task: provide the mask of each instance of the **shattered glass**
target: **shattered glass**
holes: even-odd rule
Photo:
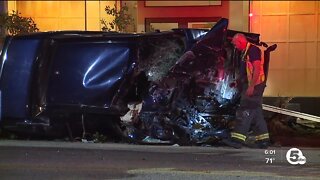
[[[153,38],[151,39],[143,40],[140,50],[140,54],[141,60],[139,64],[139,69],[145,72],[147,77],[149,81],[157,81],[163,78],[167,75],[170,69],[176,62],[183,53],[184,45],[182,39],[178,39],[174,40],[165,38]]]

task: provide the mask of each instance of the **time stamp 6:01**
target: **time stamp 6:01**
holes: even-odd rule
[[[306,164],[307,160],[307,159],[303,154],[301,150],[297,148],[292,148],[288,150],[286,154],[286,158],[289,164],[294,165],[301,165]],[[271,164],[275,162],[276,158],[276,150],[266,150],[264,151],[265,159],[265,163],[267,164]]]
[[[266,157],[265,158],[265,163],[267,164],[271,164],[275,162],[276,150],[265,150],[264,152],[265,156],[268,156]]]

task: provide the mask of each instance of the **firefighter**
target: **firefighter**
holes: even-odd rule
[[[262,107],[262,98],[264,90],[266,86],[265,76],[263,67],[264,63],[264,57],[263,50],[253,44],[249,43],[247,39],[244,34],[238,33],[232,39],[232,43],[241,53],[241,59],[239,72],[240,74],[240,85],[239,89],[241,93],[240,105],[236,112],[236,121],[235,126],[232,132],[230,137],[222,141],[227,145],[236,148],[241,148],[247,138],[250,127],[255,135],[255,144],[253,144],[253,147],[262,148],[267,148],[269,145],[269,135],[266,123],[263,116]]]

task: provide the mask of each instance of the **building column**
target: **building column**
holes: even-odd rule
[[[250,1],[229,1],[229,9],[230,7],[229,16],[229,22],[228,29],[230,29],[240,31],[249,32],[249,5]]]

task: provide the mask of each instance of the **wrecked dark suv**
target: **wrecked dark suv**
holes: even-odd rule
[[[0,107],[1,127],[11,131],[52,136],[59,136],[68,135],[72,137],[80,136],[84,137],[97,132],[144,143],[177,143],[182,144],[203,143],[212,140],[218,140],[230,131],[240,96],[236,84],[238,73],[237,69],[240,54],[230,43],[230,39],[237,31],[227,30],[228,19],[221,19],[211,30],[199,29],[174,29],[168,32],[159,32],[140,34],[129,34],[106,32],[76,32],[72,31],[52,32],[47,32],[16,36],[7,36],[1,54],[0,89]],[[274,50],[276,46],[269,46],[259,41],[259,34],[245,33],[250,42],[267,47],[265,53],[265,69],[267,73],[270,52]]]

